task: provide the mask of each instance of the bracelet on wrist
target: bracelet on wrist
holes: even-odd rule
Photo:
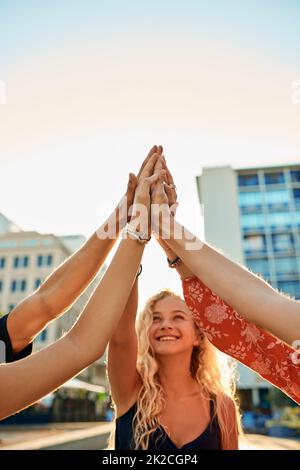
[[[127,238],[128,237],[132,239],[136,240],[141,244],[145,245],[150,241],[151,237],[147,238],[146,235],[138,231],[133,227],[129,224],[127,224],[123,232],[123,238]]]
[[[176,257],[172,260],[171,261],[168,257],[167,259],[168,265],[170,268],[176,268],[180,265],[181,261],[180,257],[176,256],[178,257]]]
[[[139,270],[137,274],[136,279],[138,279],[138,278],[141,274],[143,269],[142,264],[140,264]]]

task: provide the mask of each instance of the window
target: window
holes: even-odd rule
[[[40,267],[51,266],[53,261],[53,257],[50,253],[49,255],[39,255],[37,258],[37,266]]]
[[[24,278],[23,280],[13,280],[11,283],[11,292],[22,292],[26,291],[27,286],[27,282]]]
[[[26,291],[26,287],[27,283],[26,280],[22,280],[21,282],[21,286],[20,290],[23,292]]]
[[[283,205],[287,206],[289,204],[290,198],[290,194],[288,190],[274,190],[272,191],[267,191],[265,194],[266,199],[266,203],[271,206],[274,205]]]
[[[258,176],[255,172],[254,174],[247,174],[239,175],[238,178],[238,183],[240,187],[249,186],[258,186],[259,183]]]
[[[293,193],[295,205],[300,205],[300,188],[295,188],[297,189],[293,189]]]
[[[283,258],[277,258],[275,259],[275,263],[276,271],[278,275],[283,274],[283,275],[287,274],[291,274],[293,275],[297,274],[298,271],[297,266],[297,262],[296,258],[292,257],[285,257]]]
[[[1,259],[0,257],[0,269],[4,269],[5,268],[6,260],[3,256]]]
[[[42,245],[47,246],[53,245],[54,243],[53,239],[47,238],[45,240],[44,238],[41,242]]]
[[[285,293],[289,294],[297,298],[299,298],[300,296],[300,282],[295,280],[296,281],[290,280],[292,281],[278,281],[277,285],[278,285],[279,290],[280,290]]]
[[[16,268],[24,267],[24,268],[28,267],[29,263],[29,257],[27,256],[22,256],[24,257],[19,256],[15,256],[13,262],[13,266],[16,270]]]
[[[25,240],[21,241],[20,246],[23,247],[34,247],[39,246],[40,243],[39,240],[31,239],[27,239],[29,240]]]
[[[34,286],[35,290],[39,288],[39,287],[42,283],[42,279],[39,278],[35,280]]]
[[[265,235],[244,235],[243,240],[243,245],[244,249],[247,253],[252,252],[257,252],[266,251],[266,239]]]
[[[268,225],[275,228],[278,227],[288,227],[292,225],[292,216],[290,212],[272,212],[274,213],[270,213],[267,215]]]
[[[16,241],[6,240],[2,241],[0,241],[0,248],[4,249],[11,248],[17,248],[18,245]]]
[[[265,277],[269,277],[269,262],[267,258],[262,258],[260,259],[247,259],[246,263],[249,269],[253,271],[254,273],[261,274]]]
[[[265,183],[266,185],[271,184],[281,184],[285,182],[284,174],[281,170],[281,172],[275,172],[265,173]]]
[[[291,178],[292,182],[300,182],[300,170],[292,170],[291,173]]]
[[[0,280],[0,292],[2,292],[3,288],[3,281]]]
[[[239,193],[239,206],[243,208],[244,207],[254,207],[259,208],[261,207],[263,202],[262,199],[262,193],[258,192],[243,192]]]
[[[249,228],[247,229],[254,228],[264,228],[265,224],[265,218],[263,214],[242,214],[241,217],[241,222],[242,228]]]
[[[294,238],[292,234],[272,234],[273,249],[277,252],[284,251],[289,251],[294,250]]]
[[[9,313],[15,308],[15,304],[9,304],[8,309],[8,313]]]

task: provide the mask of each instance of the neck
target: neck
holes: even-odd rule
[[[192,377],[190,373],[190,369],[191,357],[190,353],[183,353],[185,354],[166,356],[161,356],[156,358],[159,366],[159,376],[161,384],[167,396],[175,398],[190,394],[199,390],[199,385]]]

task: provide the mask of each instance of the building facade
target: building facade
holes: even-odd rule
[[[211,244],[222,250],[224,254],[236,262],[246,265],[249,269],[263,277],[275,288],[295,298],[300,300],[300,165],[289,165],[285,166],[235,169],[229,166],[222,167],[204,168],[201,176],[197,177],[197,185],[200,202],[203,206],[204,213],[205,235],[206,240]],[[240,378],[239,387],[244,390],[244,394],[255,406],[266,400],[267,389],[271,386],[246,367],[239,366]]]
[[[21,301],[35,291],[51,273],[77,249],[84,243],[85,237],[79,235],[63,237],[59,237],[52,234],[42,234],[32,231],[23,231],[3,216],[2,221],[2,233],[0,233],[0,314],[7,314]],[[34,349],[38,350],[47,346],[62,336],[62,334],[69,330],[84,307],[96,284],[103,274],[104,268],[88,289],[84,292],[73,306],[60,318],[50,324],[39,336],[34,342]],[[107,386],[104,357],[79,375],[81,379],[94,384]]]

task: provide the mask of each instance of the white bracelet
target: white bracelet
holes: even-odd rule
[[[137,231],[129,224],[127,224],[123,232],[122,239],[123,237],[123,239],[128,237],[132,239],[136,240],[140,243],[145,245],[150,241],[151,237],[148,239],[141,233]]]

